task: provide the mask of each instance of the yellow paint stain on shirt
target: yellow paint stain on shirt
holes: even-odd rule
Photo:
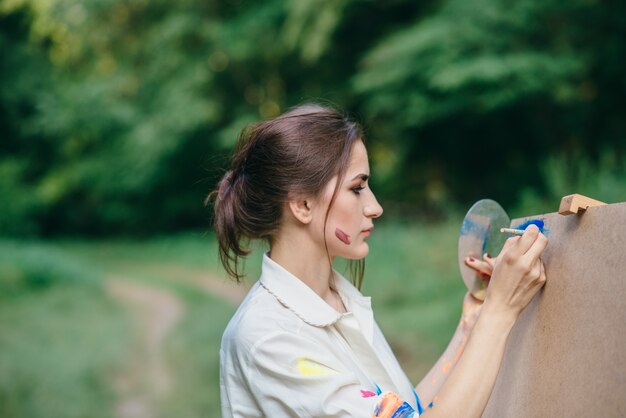
[[[318,376],[325,375],[338,374],[338,372],[333,369],[326,366],[320,363],[308,358],[297,358],[297,368],[301,375],[306,376]]]

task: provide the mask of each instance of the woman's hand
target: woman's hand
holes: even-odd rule
[[[491,310],[495,313],[510,316],[514,321],[543,286],[546,280],[545,270],[540,257],[548,242],[547,238],[540,232],[536,226],[530,225],[521,237],[512,237],[507,240],[501,252],[495,260],[492,272],[492,279],[487,291],[485,305],[489,305]]]
[[[475,324],[479,316],[483,302],[483,301],[475,297],[469,292],[467,292],[464,298],[463,303],[462,315],[461,318],[460,325],[465,335],[469,335]]]
[[[431,379],[439,369],[432,370],[418,387],[418,393],[424,393],[426,400],[434,399],[434,407],[425,411],[424,417],[448,417],[453,416],[480,417],[484,411],[500,368],[509,334],[519,315],[545,283],[546,277],[540,256],[547,244],[547,238],[533,224],[526,229],[523,236],[508,239],[491,269],[492,276],[486,295],[485,301],[480,308],[480,316],[474,324],[470,338],[463,337],[463,327],[457,328],[455,347],[450,346],[446,352],[456,349],[453,361],[456,365],[441,371],[446,377],[442,387],[440,382]],[[435,367],[447,365],[441,361],[448,361],[442,357]],[[468,295],[465,300],[473,297]],[[473,299],[468,301],[474,303]]]
[[[473,257],[471,255],[466,257],[464,261],[466,265],[476,271],[477,275],[484,280],[490,280],[495,264],[496,259],[491,257],[490,257],[486,252],[483,256],[483,260],[480,260]]]
[[[479,315],[483,300],[479,299],[469,292],[465,296],[463,302],[463,307],[461,321],[460,325],[465,333],[469,334],[474,326]],[[479,260],[471,256],[465,257],[465,264],[476,272],[477,276],[481,278],[485,283],[485,287],[487,286],[492,274],[495,263],[495,259],[486,254],[483,255],[483,260]]]

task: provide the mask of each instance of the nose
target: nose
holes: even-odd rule
[[[366,204],[364,208],[364,214],[366,217],[373,218],[377,218],[381,216],[383,212],[383,208],[382,207],[378,202],[374,195],[372,193],[371,200],[371,201]]]

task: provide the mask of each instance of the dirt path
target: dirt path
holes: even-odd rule
[[[152,272],[157,275],[170,277],[173,282],[184,283],[213,296],[215,296],[228,301],[237,306],[245,296],[248,290],[246,286],[237,284],[230,280],[218,276],[201,269],[192,268],[175,264],[168,264],[164,263],[150,266],[144,266],[142,270]]]
[[[171,392],[175,383],[166,361],[165,348],[166,340],[176,326],[184,317],[184,303],[170,291],[125,277],[114,276],[107,279],[107,290],[112,297],[127,307],[134,321],[136,339],[133,352],[129,354],[123,369],[114,379],[113,383],[118,396],[116,411],[116,418],[153,418],[158,416],[157,412],[158,402]],[[204,270],[164,263],[157,265],[127,265],[125,273],[132,277],[134,271],[165,278],[173,283],[182,283],[204,293],[226,300],[235,305],[239,304],[247,292],[247,288],[211,274]]]
[[[135,352],[130,355],[126,366],[115,379],[114,384],[119,397],[116,413],[118,418],[152,418],[157,416],[155,408],[158,399],[166,396],[171,390],[174,383],[172,374],[169,370],[165,359],[164,342],[176,325],[184,317],[184,306],[181,300],[166,290],[156,288],[118,277],[112,277],[107,280],[107,290],[117,300],[127,306],[135,322],[136,335]]]

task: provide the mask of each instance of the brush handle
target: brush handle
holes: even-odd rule
[[[506,228],[501,228],[500,231],[502,233],[506,233],[514,235],[523,235],[525,231],[525,230],[520,229]]]

